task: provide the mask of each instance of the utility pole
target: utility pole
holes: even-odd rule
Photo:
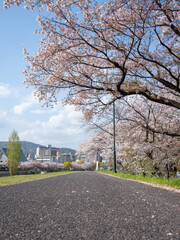
[[[116,173],[117,173],[116,168],[116,149],[115,142],[116,144],[115,129],[115,101],[113,101],[113,139],[114,143],[112,144],[114,144],[113,153],[113,172]]]
[[[99,158],[98,148],[97,147],[96,160],[96,170],[98,170],[98,166]]]

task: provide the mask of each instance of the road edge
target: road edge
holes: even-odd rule
[[[171,191],[178,193],[180,193],[180,189],[170,187],[161,185],[159,184],[150,183],[141,181],[139,180],[135,180],[131,179],[123,178],[109,174],[100,172],[97,172],[97,173],[108,176],[114,177],[120,179],[126,180],[129,181],[133,181],[141,183],[152,186],[153,187],[165,189]]]

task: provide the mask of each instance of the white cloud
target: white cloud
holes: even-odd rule
[[[82,112],[78,111],[75,111],[75,110],[74,106],[70,105],[67,105],[65,108],[64,112],[69,120],[71,124],[75,125],[79,125],[81,123],[83,115],[82,116]]]
[[[10,133],[13,129],[17,130],[21,140],[30,141],[44,145],[51,144],[58,147],[68,147],[76,149],[79,144],[86,138],[87,138],[87,134],[82,126],[82,113],[79,111],[75,111],[75,107],[71,105],[66,105],[63,109],[60,103],[52,109],[50,108],[41,108],[41,104],[34,98],[33,93],[28,94],[27,96],[21,95],[20,100],[18,95],[17,99],[14,94],[15,93],[11,93],[13,104],[11,112],[5,109],[1,109],[0,114],[0,127],[1,131],[0,140],[2,141],[7,140]],[[16,98],[19,102],[19,100],[22,102],[17,103]]]
[[[21,115],[26,111],[30,109],[29,108],[38,103],[37,99],[34,97],[33,92],[30,95],[23,97],[22,102],[23,100],[23,102],[19,104],[14,106],[13,110],[14,114]]]
[[[44,114],[48,112],[45,110],[37,109],[35,110],[31,110],[31,113],[36,114]]]
[[[32,125],[32,126],[29,130],[23,131],[19,133],[20,137],[22,140],[31,141],[44,145],[51,144],[58,147],[67,147],[76,148],[82,140],[83,141],[87,136],[87,135],[84,128],[82,128],[82,123],[81,121],[82,117],[82,113],[74,110],[76,109],[72,106],[67,105],[56,114],[48,118],[47,121],[39,122],[41,121],[36,121],[36,124]]]
[[[81,127],[77,127],[71,126],[72,127],[68,127],[64,129],[64,133],[65,133],[70,136],[73,135],[82,134],[82,128]]]
[[[51,109],[48,108],[43,110],[41,109],[37,109],[29,111],[34,114],[47,114],[51,113],[56,112],[58,108],[56,106]]]
[[[6,97],[11,95],[11,90],[9,86],[10,85],[0,85],[0,97]]]
[[[82,119],[82,113],[79,111],[75,111],[75,110],[74,106],[66,105],[63,109],[59,110],[58,114],[51,116],[48,121],[42,123],[42,127],[45,129],[53,129],[67,131],[65,130],[72,126],[74,126],[73,127],[82,125],[81,121]]]
[[[5,111],[0,111],[0,127],[1,131],[4,130],[7,125],[7,119],[8,121],[7,116],[7,112]]]
[[[62,114],[60,113],[57,115],[55,115],[51,117],[50,118],[48,122],[44,122],[43,125],[44,128],[48,128],[51,129],[49,128],[57,129],[62,127],[64,118]]]
[[[22,103],[13,107],[15,108],[13,110],[15,115],[16,114],[21,115],[22,114],[30,108],[28,107],[31,107],[33,103],[29,102],[24,102],[26,103]]]
[[[3,119],[6,115],[7,117],[7,112],[5,111],[0,111],[0,118],[2,118]]]
[[[8,84],[6,84],[2,83],[1,85],[0,83],[0,97],[7,97],[11,96],[11,98],[14,97],[20,97],[22,95],[22,91],[18,88],[20,87],[13,87]]]

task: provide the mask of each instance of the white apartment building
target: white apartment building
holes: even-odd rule
[[[35,157],[37,161],[44,162],[57,162],[57,157],[59,153],[58,152],[58,148],[53,147],[50,145],[46,146],[48,147],[44,146],[40,146],[36,149],[36,153]]]
[[[40,146],[36,149],[36,153],[35,158],[37,161],[44,162],[55,162],[59,163],[70,162],[73,160],[73,157],[71,153],[64,153],[60,154],[59,151],[59,149],[51,146],[51,145],[46,146],[48,147],[44,146]]]

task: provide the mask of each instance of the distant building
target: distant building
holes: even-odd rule
[[[30,155],[32,154],[26,154],[27,160],[28,161],[33,161],[35,159]]]
[[[51,145],[46,146],[48,147],[44,146],[40,146],[36,149],[36,153],[35,158],[37,161],[44,162],[55,162],[59,163],[70,162],[75,161],[75,157],[71,152],[69,153],[61,153],[60,155],[59,148],[52,147]]]
[[[50,161],[51,162],[57,162],[57,158],[59,153],[58,154],[59,149],[51,146],[51,145],[46,146],[48,147],[44,146],[40,146],[37,148],[35,157],[37,161],[44,162]]]
[[[57,161],[58,163],[71,162],[74,160],[74,156],[70,153],[62,153],[61,155],[60,153],[57,159]]]
[[[77,155],[77,160],[83,160],[85,162],[89,162],[89,160],[86,154],[82,153],[81,153]]]
[[[8,159],[7,148],[2,148],[2,150],[0,152],[0,162],[7,162]],[[21,149],[20,158],[20,162],[26,162],[27,160],[27,159],[22,150]]]
[[[80,152],[82,153],[78,153],[76,157],[78,161],[83,160],[85,162],[96,162],[98,157],[98,161],[101,162],[103,162],[101,161],[106,162],[102,159],[102,155],[101,157],[99,152],[91,155],[90,158],[87,154]]]

